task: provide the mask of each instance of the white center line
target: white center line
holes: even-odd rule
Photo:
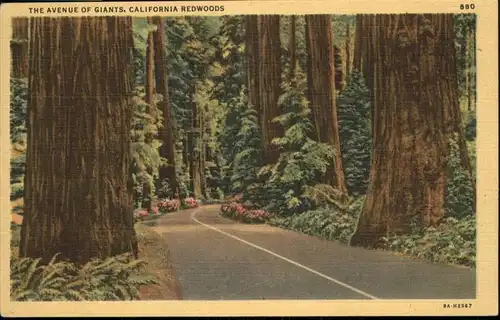
[[[195,211],[191,214],[191,219],[196,222],[208,228],[218,232],[232,238],[237,240],[250,246],[265,252],[292,264],[308,271],[328,280],[344,287],[360,294],[364,296],[374,300],[378,300],[379,298],[369,294],[340,281],[326,275],[308,267],[280,255],[274,252],[247,241],[217,228],[206,224],[196,219],[195,215],[199,212]]]

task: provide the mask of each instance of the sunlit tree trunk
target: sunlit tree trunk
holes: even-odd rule
[[[174,135],[175,125],[172,113],[172,107],[170,99],[168,84],[168,71],[166,59],[166,35],[164,18],[160,17],[153,17],[153,23],[158,27],[154,33],[155,65],[155,71],[156,89],[157,93],[162,95],[163,99],[159,103],[159,108],[163,113],[163,125],[159,132],[160,138],[162,142],[160,149],[160,156],[166,158],[168,162],[166,166],[159,167],[159,177],[160,181],[168,180],[168,184],[173,197],[177,198],[179,195],[179,187],[176,174],[176,167]]]
[[[20,255],[24,257],[42,257],[45,262],[60,251],[62,258],[78,263],[83,263],[94,257],[103,258],[126,252],[133,252],[137,255],[137,241],[134,229],[131,170],[130,135],[132,114],[131,105],[131,51],[133,46],[131,17],[110,17],[52,18],[31,18],[30,27],[28,129],[26,162],[24,216],[21,232]]]
[[[347,196],[347,189],[344,175],[340,150],[340,144],[336,106],[335,89],[335,68],[333,46],[333,35],[331,19],[331,15],[306,15],[306,22],[307,45],[308,59],[308,93],[312,115],[316,133],[316,138],[321,142],[327,143],[334,147],[336,153],[332,164],[328,167],[324,178],[324,182],[338,189],[339,193]]]

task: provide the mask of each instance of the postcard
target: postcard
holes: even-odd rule
[[[498,313],[498,35],[497,4],[493,1],[321,1],[252,0],[238,1],[97,2],[7,3],[1,7],[1,193],[1,312],[3,316],[279,316],[494,315]]]

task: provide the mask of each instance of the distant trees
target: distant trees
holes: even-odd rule
[[[30,18],[29,99],[24,219],[21,231],[20,256],[40,258],[47,262],[57,251],[65,258],[78,263],[84,263],[95,257],[103,258],[126,252],[134,252],[137,256],[137,241],[134,229],[130,166],[131,74],[130,64],[132,40],[131,18],[118,17],[46,18]],[[74,55],[74,47],[80,47],[79,55]]]

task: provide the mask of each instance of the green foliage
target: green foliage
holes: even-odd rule
[[[449,146],[450,146],[448,158],[448,169],[447,186],[445,198],[445,215],[449,217],[460,219],[471,216],[474,216],[475,212],[474,204],[475,202],[475,194],[474,181],[467,170],[461,166],[460,149],[458,143],[458,136],[456,135],[454,139],[450,139]]]
[[[221,16],[220,21],[221,25],[218,33],[210,40],[215,49],[212,60],[214,72],[211,77],[213,83],[212,98],[217,100],[219,104],[218,112],[220,115],[218,122],[220,126],[215,133],[218,144],[218,149],[217,164],[220,171],[218,182],[218,186],[223,193],[229,194],[233,188],[231,180],[233,175],[234,161],[237,151],[234,147],[234,139],[238,134],[242,125],[242,121],[243,115],[247,109],[246,103],[242,103],[242,93],[246,79],[246,71],[244,61],[244,56],[245,52],[244,41],[243,16]]]
[[[144,87],[137,87],[133,101],[133,111],[131,137],[132,171],[132,178],[134,182],[134,197],[138,207],[139,203],[143,201],[143,186],[148,183],[150,190],[154,191],[154,180],[158,175],[158,169],[162,166],[166,164],[166,159],[160,157],[159,148],[161,145],[161,141],[155,138],[162,123],[163,119],[161,111],[156,106],[158,101],[161,97],[155,96],[152,104],[147,104],[144,100]]]
[[[464,98],[470,93],[466,91],[467,87],[465,81],[467,72],[471,78],[472,76],[472,83],[476,84],[476,58],[475,54],[476,46],[475,41],[473,43],[469,43],[469,48],[466,47],[467,36],[470,32],[473,36],[474,41],[475,39],[476,29],[476,14],[457,14],[453,15],[456,55],[456,60],[459,92],[462,99]],[[476,95],[476,88],[475,85],[471,88],[474,98]],[[470,50],[467,55],[466,50]]]
[[[12,157],[10,163],[11,166],[10,171],[10,180],[11,184],[22,183],[25,172],[26,156],[24,147],[23,150],[18,151],[23,152],[20,156],[16,157]]]
[[[13,201],[17,199],[22,198],[24,195],[24,184],[22,181],[21,183],[11,184],[11,191],[10,200]]]
[[[368,89],[365,84],[362,74],[356,71],[350,74],[347,88],[339,95],[337,106],[338,110],[339,132],[342,158],[346,182],[348,187],[349,193],[355,195],[360,195],[366,192],[370,167],[371,149],[371,131],[370,94]]]
[[[241,126],[239,131],[233,139],[233,148],[236,153],[234,159],[231,179],[232,189],[232,193],[239,193],[247,191],[247,188],[257,181],[257,175],[261,160],[261,148],[260,127],[258,123],[258,115],[256,110],[251,106],[247,104],[246,99],[245,90],[242,89],[239,99],[237,109],[244,110],[241,116]]]
[[[26,136],[27,103],[28,99],[28,83],[27,79],[11,78],[10,83],[10,135],[11,143],[24,143]]]
[[[462,114],[464,125],[464,135],[466,140],[468,141],[472,141],[476,140],[476,138],[477,132],[476,134],[477,124],[476,113],[475,111],[471,111],[469,112],[462,112]]]
[[[353,200],[342,209],[337,207],[329,206],[297,214],[287,217],[276,217],[270,220],[269,224],[283,228],[292,230],[319,237],[328,240],[333,240],[348,244],[350,237],[355,230],[359,214],[361,210],[364,200],[364,196]]]
[[[468,216],[463,219],[459,220],[452,217],[448,218],[436,228],[429,228],[406,235],[391,236],[383,239],[386,249],[412,256],[428,261],[440,263],[458,264],[473,267],[475,267],[476,253],[476,221],[475,216]]]
[[[328,166],[334,159],[334,149],[327,144],[317,142],[310,138],[313,129],[309,116],[310,112],[307,101],[304,96],[305,82],[303,75],[299,72],[292,82],[298,85],[294,86],[288,83],[283,84],[283,92],[278,102],[283,111],[282,115],[272,120],[278,123],[284,128],[284,136],[276,138],[271,142],[281,151],[277,162],[262,167],[259,172],[259,178],[262,182],[252,200],[262,207],[267,211],[279,214],[290,214],[303,211],[310,207],[311,202],[306,196],[307,187],[314,186],[322,175],[326,172]]]
[[[145,262],[141,260],[131,260],[129,253],[102,260],[95,259],[80,267],[68,262],[62,261],[56,262],[57,256],[56,254],[47,265],[40,265],[40,259],[11,257],[11,300],[18,301],[99,301],[122,300],[137,300],[139,296],[139,286],[157,283],[156,278],[139,274]]]

